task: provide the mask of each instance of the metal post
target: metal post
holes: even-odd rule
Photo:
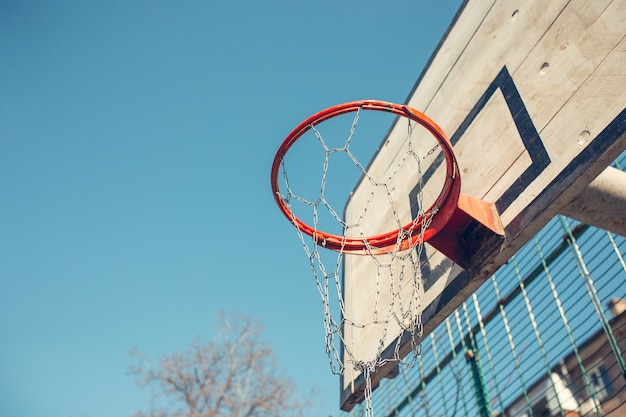
[[[561,209],[561,214],[579,221],[611,232],[626,237],[626,218],[623,214],[626,203],[626,172],[612,167],[608,167],[576,197]]]
[[[481,417],[492,417],[491,408],[488,393],[486,388],[482,368],[477,353],[470,349],[466,352],[465,357],[470,366],[474,390],[478,409]]]

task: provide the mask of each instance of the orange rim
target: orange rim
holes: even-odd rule
[[[271,185],[275,200],[283,214],[302,232],[312,237],[317,244],[332,250],[348,253],[386,253],[397,246],[397,250],[404,250],[427,241],[446,225],[457,207],[461,185],[458,166],[450,141],[440,127],[426,115],[408,106],[375,100],[361,100],[340,104],[323,110],[309,117],[292,130],[282,142],[274,158],[271,170]],[[278,183],[278,179],[281,162],[291,147],[300,137],[314,126],[328,119],[344,114],[360,110],[365,110],[389,112],[413,120],[428,130],[440,144],[446,163],[446,179],[441,192],[433,204],[425,212],[402,227],[382,234],[363,237],[347,237],[324,232],[308,225],[297,218],[283,198]],[[425,219],[431,220],[424,232],[415,234],[415,230],[420,232]],[[403,237],[399,243],[399,236]]]

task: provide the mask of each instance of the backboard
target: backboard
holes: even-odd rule
[[[500,217],[505,234],[504,240],[493,243],[464,269],[427,244],[422,265],[421,309],[425,336],[438,325],[545,225],[585,189],[626,147],[626,0],[600,0],[546,1],[471,0],[465,1],[405,103],[426,114],[435,121],[450,138],[460,168],[462,193],[493,203]],[[355,256],[344,259],[343,282],[346,314],[363,316],[374,310],[372,302],[385,302],[376,295],[378,283],[368,278],[372,266]],[[397,124],[389,129],[367,170],[381,172],[392,169],[406,138],[406,126]],[[362,373],[346,371],[340,382],[340,407],[347,412],[364,397],[365,382]],[[368,181],[361,181],[354,190],[345,208],[347,223],[353,221],[370,195]],[[358,358],[362,348],[364,356],[380,338],[376,333],[346,329],[355,351],[350,353]],[[400,356],[411,351],[408,341],[399,340],[401,331],[397,335],[387,335],[385,349],[391,352],[400,341]],[[383,378],[393,376],[396,364],[388,363],[371,376],[374,386]],[[409,202],[418,185],[408,176],[399,192]],[[424,181],[434,177],[442,162],[434,158],[423,170]]]

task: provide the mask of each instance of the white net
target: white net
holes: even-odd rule
[[[383,368],[396,365],[413,366],[417,358],[423,330],[421,301],[423,293],[421,266],[426,260],[423,243],[408,247],[404,243],[417,235],[421,238],[438,209],[437,198],[445,181],[429,181],[432,191],[425,186],[424,172],[440,154],[439,143],[420,124],[403,117],[395,119],[359,110],[352,114],[333,118],[315,126],[309,126],[309,130],[281,161],[282,179],[285,191],[278,196],[288,207],[310,265],[322,301],[326,351],[332,372],[343,376],[342,380],[354,390],[354,381],[363,380],[367,415],[372,416],[372,376]],[[393,123],[406,123],[400,137],[387,137],[387,142],[395,141],[391,149],[399,150],[379,164],[365,165],[373,157],[362,149],[375,149],[371,140],[379,140]],[[400,229],[395,242],[379,247],[369,237],[395,230]],[[339,246],[330,250],[325,247],[324,232],[343,237]],[[361,241],[363,249],[357,254],[344,250],[343,241]],[[347,195],[353,198],[349,210],[342,210]],[[296,217],[313,229],[305,232]],[[348,289],[344,283],[346,273],[352,278]]]

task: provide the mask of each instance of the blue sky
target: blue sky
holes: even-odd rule
[[[45,1],[3,2],[0,6],[0,383],[0,415],[16,417],[127,416],[148,406],[148,392],[139,389],[126,371],[131,362],[128,353],[133,347],[153,357],[187,347],[195,338],[210,339],[216,310],[240,311],[262,321],[282,367],[304,393],[315,385],[319,405],[310,415],[338,415],[338,377],[331,374],[324,348],[321,304],[303,251],[294,231],[275,206],[269,184],[269,171],[274,153],[283,137],[306,116],[334,104],[366,97],[403,103],[459,6],[461,1],[349,1],[282,1]]]

